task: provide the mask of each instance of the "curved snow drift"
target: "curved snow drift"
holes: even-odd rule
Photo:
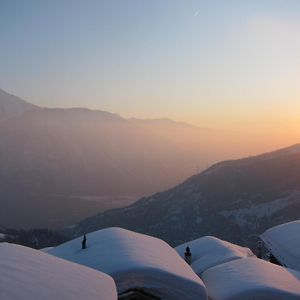
[[[87,235],[87,249],[81,249],[81,243],[82,237],[73,240],[56,247],[48,252],[51,254],[95,269],[111,275],[114,279],[119,293],[122,293],[130,289],[138,288],[166,300],[172,300],[207,299],[206,290],[202,281],[169,245],[160,239],[118,228],[108,228],[91,233]]]
[[[274,300],[300,300],[300,273],[296,271],[287,269],[256,258],[245,258],[225,263],[209,269],[203,273],[202,277],[207,289],[209,297],[214,300]]]
[[[115,285],[111,277],[107,275],[89,268],[69,262],[30,248],[13,244],[1,243],[0,248],[0,299],[19,300],[29,300],[36,299],[51,300],[55,299],[72,300],[76,299],[95,300],[117,300],[117,294]]]
[[[223,263],[234,260],[242,258],[250,257],[255,256],[249,248],[245,248],[217,238],[210,236],[206,236],[200,238],[181,245],[175,248],[179,255],[184,258],[184,253],[187,246],[189,246],[192,254],[192,261],[191,266],[192,268],[198,276],[201,276],[203,272],[210,268]]]
[[[268,250],[272,253],[281,264],[287,267],[300,271],[300,234],[299,236],[300,228],[300,220],[287,223],[276,226],[269,229],[260,236]]]

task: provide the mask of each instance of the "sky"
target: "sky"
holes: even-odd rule
[[[0,88],[38,105],[50,107],[72,107],[77,106],[114,112],[126,117],[151,118],[165,117],[187,122],[203,127],[237,130],[248,132],[280,132],[287,135],[300,136],[300,0],[253,0],[249,1],[219,0],[202,1],[190,0],[96,0],[42,0],[0,0]]]

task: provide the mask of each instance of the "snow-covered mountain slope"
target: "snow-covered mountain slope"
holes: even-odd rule
[[[185,253],[187,245],[190,249],[191,253],[191,266],[195,273],[199,276],[205,271],[210,268],[223,263],[234,260],[249,257],[255,256],[252,251],[248,248],[242,247],[219,239],[215,237],[210,236],[207,236],[188,242],[176,247],[175,249],[183,259],[185,257],[184,253]]]
[[[258,142],[256,138],[244,137],[226,132],[201,128],[170,120],[147,120],[127,119],[112,113],[81,108],[59,109],[39,108],[0,90],[0,183],[1,205],[0,216],[1,224],[9,228],[22,228],[45,227],[55,229],[74,224],[86,218],[109,209],[127,206],[140,197],[164,190],[180,182],[195,172],[214,162],[234,157],[239,157],[260,151],[257,149],[269,149],[270,145]]]
[[[37,299],[50,300],[56,299],[65,300],[83,299],[88,300],[117,300],[117,294],[115,284],[112,278],[106,274],[94,270],[81,265],[75,264],[41,252],[33,249],[13,244],[4,243],[0,243],[0,299],[5,300],[33,300]]]
[[[256,258],[245,258],[225,263],[209,269],[205,272],[202,277],[207,288],[210,299],[215,300],[276,300],[300,300],[300,273],[296,271],[284,268]]]
[[[212,235],[238,244],[256,247],[258,236],[267,229],[275,225],[294,220],[299,219],[300,201],[300,145],[295,146],[270,153],[238,160],[226,161],[217,164],[205,171],[188,179],[183,183],[167,191],[143,198],[127,208],[113,210],[105,212],[82,222],[73,230],[73,235],[77,235],[102,228],[113,226],[117,226],[159,237],[175,245],[207,235]]]
[[[30,103],[27,102],[15,96],[8,93],[1,89],[0,90],[0,120],[7,119],[14,117],[17,117],[28,111],[35,110],[39,109],[39,107]]]
[[[38,108],[16,97],[0,91],[0,183],[1,205],[0,216],[1,224],[7,227],[24,228],[40,227],[59,228],[76,223],[85,218],[108,209],[127,206],[141,196],[169,188],[194,173],[197,164],[201,169],[205,165],[240,152],[240,148],[228,142],[228,147],[222,144],[226,143],[221,139],[223,132],[205,129],[169,120],[135,120],[123,118],[116,114],[103,111],[96,111],[83,108],[57,109]],[[214,147],[220,143],[222,147]]]
[[[264,242],[265,245],[282,265],[300,271],[300,251],[299,253],[300,245],[300,220],[290,222],[273,227],[264,232],[260,237]]]
[[[68,242],[49,250],[48,253],[104,272],[112,276],[115,281],[119,293],[132,289],[142,289],[148,293],[166,300],[173,300],[206,299],[206,291],[202,281],[181,258],[173,248],[163,241],[156,238],[144,235],[119,228],[109,228],[87,234],[87,249],[81,249],[81,237]]]

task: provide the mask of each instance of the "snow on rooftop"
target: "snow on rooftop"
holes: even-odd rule
[[[175,248],[182,258],[188,245],[190,249],[192,254],[192,261],[191,266],[197,275],[200,276],[207,269],[212,267],[229,261],[247,257],[255,256],[249,248],[245,248],[211,236],[206,236],[200,238],[181,245]]]
[[[83,266],[72,263],[30,248],[13,244],[1,243],[0,248],[0,299],[6,300],[31,300],[36,299],[51,300],[55,299],[66,300],[82,299],[89,300],[117,300],[117,295],[116,288],[112,278],[108,275]]]
[[[48,247],[44,248],[38,250],[46,253],[50,250],[54,248],[55,247]]]
[[[167,300],[186,299],[207,299],[206,290],[202,281],[185,262],[180,257],[175,250],[162,240],[156,238],[119,228],[109,228],[97,231],[87,235],[87,249],[81,249],[81,243],[82,237],[73,240],[56,247],[48,252],[54,255],[77,263],[85,265],[109,274],[114,278],[119,293],[136,288],[143,289],[144,291]]]
[[[209,297],[213,300],[276,300],[300,300],[300,273],[296,271],[287,269],[256,258],[246,258],[225,263],[209,269],[203,273],[202,277],[207,289]]]
[[[300,233],[300,220],[295,221],[279,225],[269,229],[260,236],[266,246],[269,250],[277,259],[283,265],[289,268],[295,269],[300,271]]]

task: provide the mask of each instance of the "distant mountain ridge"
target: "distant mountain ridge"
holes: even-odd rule
[[[255,248],[258,235],[274,225],[298,219],[300,208],[300,143],[291,147],[253,157],[243,159],[220,162],[201,173],[193,176],[181,184],[167,191],[143,198],[128,207],[108,211],[79,223],[73,231],[73,235],[78,235],[102,228],[113,226],[118,226],[163,238],[174,246],[204,235],[213,235],[237,243]]]
[[[30,103],[27,102],[21,99],[20,98],[10,94],[1,89],[0,90],[0,120],[9,118],[19,116],[25,112],[37,109],[39,109],[39,107]]]
[[[47,227],[55,229],[74,224],[85,218],[96,214],[108,209],[127,206],[142,196],[149,195],[166,189],[177,184],[196,172],[203,169],[214,162],[234,157],[240,157],[258,150],[252,146],[260,143],[249,141],[249,136],[230,134],[222,131],[203,128],[167,119],[127,119],[113,113],[82,108],[46,108],[33,105],[0,89],[0,189],[1,197],[0,224],[6,227],[15,228]]]
[[[204,164],[223,155],[223,152],[211,155],[210,144],[205,141],[211,135],[210,131],[169,120],[150,120],[126,119],[116,114],[82,108],[46,108],[33,105],[0,89],[0,189],[1,197],[0,224],[7,227],[27,228],[44,226],[52,228],[58,228],[75,223],[86,217],[110,208],[125,206],[142,196],[164,189],[177,183],[194,172],[196,164]],[[181,135],[190,138],[185,142],[177,138]],[[203,140],[198,141],[200,135]]]

